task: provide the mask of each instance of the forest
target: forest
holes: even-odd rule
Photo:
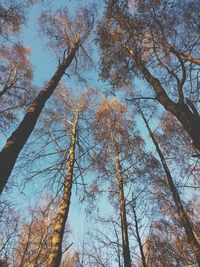
[[[0,267],[200,267],[200,60],[200,0],[0,0],[0,195]]]

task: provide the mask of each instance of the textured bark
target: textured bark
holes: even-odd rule
[[[124,267],[131,267],[131,261],[130,252],[128,234],[127,224],[126,213],[126,207],[124,194],[123,181],[122,172],[119,157],[118,153],[116,151],[116,160],[115,164],[116,168],[116,175],[119,193],[120,207],[121,225],[122,234],[123,252],[124,263]]]
[[[157,141],[156,140],[154,135],[142,111],[140,110],[141,115],[144,121],[150,136],[156,148],[156,150],[160,158],[163,168],[165,172],[168,184],[168,186],[172,194],[175,205],[177,209],[178,217],[179,215],[179,220],[181,224],[185,231],[187,238],[188,242],[191,246],[193,252],[196,258],[196,260],[198,264],[199,267],[200,265],[200,244],[198,236],[194,229],[190,220],[182,204],[182,202],[176,187],[173,181],[170,170],[169,169],[163,154]]]
[[[139,230],[137,216],[135,211],[135,207],[133,205],[133,213],[134,217],[135,225],[137,240],[139,247],[142,261],[142,265],[143,267],[147,267],[145,256],[143,249],[142,241],[141,240]]]
[[[54,231],[52,238],[51,247],[51,254],[50,252],[48,263],[49,261],[49,267],[59,267],[60,265],[61,260],[62,256],[62,243],[64,232],[65,225],[68,217],[69,207],[70,206],[71,192],[73,180],[72,181],[73,175],[73,171],[75,159],[75,150],[76,138],[77,130],[78,114],[78,110],[76,116],[74,123],[73,121],[73,123],[71,137],[71,141],[69,149],[69,153],[68,166],[66,171],[66,175],[64,185],[64,190],[62,198],[59,206],[59,210],[55,220],[56,221]]]
[[[193,142],[194,147],[200,151],[200,117],[198,113],[190,110],[190,108],[183,101],[179,101],[178,103],[173,102],[167,95],[165,90],[158,79],[152,76],[148,69],[142,64],[141,65],[141,70],[145,78],[148,82],[153,88],[156,95],[156,99],[162,104],[164,108],[173,114],[179,121],[183,126],[183,127],[188,134],[191,138]]]
[[[78,48],[78,44],[71,52],[65,60],[59,65],[57,70],[53,76],[44,88],[38,95],[35,99],[30,107],[27,111],[22,121],[17,128],[8,139],[3,149],[0,153],[0,193],[2,192],[5,186],[17,159],[18,155],[22,149],[32,132],[34,128],[38,118],[45,104],[48,99],[52,94],[64,74],[66,70],[70,65],[74,58]]]

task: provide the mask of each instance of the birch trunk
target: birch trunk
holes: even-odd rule
[[[52,238],[51,247],[51,254],[50,252],[48,263],[49,261],[49,267],[59,267],[60,265],[61,260],[62,256],[62,243],[64,232],[65,225],[68,217],[69,207],[70,206],[71,192],[73,180],[73,171],[75,159],[75,147],[76,143],[77,127],[78,117],[78,113],[77,111],[76,116],[76,117],[73,123],[71,137],[71,141],[69,149],[68,167],[67,167],[65,180],[64,183],[64,190],[62,198],[59,206],[59,210],[55,220],[55,226]]]

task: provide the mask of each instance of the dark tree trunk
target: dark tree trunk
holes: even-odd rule
[[[135,209],[134,205],[133,207],[132,205],[134,218],[135,223],[136,235],[140,251],[142,262],[143,267],[147,267],[145,256],[143,249],[142,241],[141,240],[139,230],[137,217]]]
[[[119,157],[118,153],[116,156],[116,175],[119,193],[120,207],[121,225],[123,249],[124,267],[129,267],[133,266],[131,264],[130,250],[129,245],[128,231],[127,227],[126,208],[124,193],[123,183],[122,172]]]
[[[173,114],[179,121],[183,126],[183,127],[190,137],[191,137],[194,147],[200,151],[200,117],[198,113],[193,111],[195,110],[191,110],[183,101],[176,103],[171,100],[166,93],[165,89],[162,86],[159,80],[152,76],[148,69],[142,64],[141,65],[141,70],[145,78],[148,82],[153,88],[156,95],[156,99],[162,104],[165,109]]]
[[[66,70],[70,65],[74,58],[78,48],[78,44],[71,52],[65,60],[59,65],[57,70],[51,79],[48,83],[35,99],[30,107],[27,111],[22,121],[17,128],[8,139],[3,149],[0,153],[0,193],[2,192],[6,184],[17,159],[18,155],[22,149],[32,132],[34,128],[38,118],[45,104],[48,99],[52,94],[64,74]]]
[[[160,158],[163,168],[165,172],[168,184],[168,186],[172,194],[174,202],[176,207],[180,222],[185,231],[188,242],[191,246],[193,252],[196,258],[199,267],[200,267],[200,243],[197,234],[193,228],[192,224],[184,208],[180,197],[176,187],[173,181],[170,170],[169,169],[164,156],[156,139],[141,109],[140,113],[144,121],[150,136],[156,148],[156,150]]]

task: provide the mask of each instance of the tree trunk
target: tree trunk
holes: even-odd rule
[[[188,242],[191,246],[193,252],[196,258],[199,267],[200,267],[200,243],[197,234],[193,228],[192,224],[182,204],[182,202],[176,187],[165,159],[152,131],[141,109],[140,108],[140,112],[142,117],[144,121],[150,136],[156,148],[156,150],[160,158],[163,168],[165,172],[168,184],[168,186],[172,194],[177,210],[179,218],[179,220],[185,231],[188,241]]]
[[[143,74],[145,78],[148,82],[153,88],[156,95],[157,100],[162,104],[165,109],[173,114],[179,121],[183,126],[183,127],[188,134],[191,138],[193,142],[194,147],[200,151],[200,117],[198,113],[199,112],[194,112],[194,110],[190,110],[188,106],[183,102],[176,103],[171,100],[166,93],[165,89],[162,86],[159,80],[152,76],[148,69],[141,63],[140,67]]]
[[[48,83],[35,99],[30,107],[27,111],[22,121],[17,128],[8,139],[3,149],[0,153],[0,193],[2,192],[5,186],[17,159],[18,155],[22,149],[32,132],[34,128],[38,118],[46,102],[51,95],[61,79],[64,74],[66,70],[70,65],[75,56],[76,52],[78,48],[78,44],[71,52],[65,60],[59,65],[57,70],[51,79]]]
[[[69,158],[67,163],[68,163],[64,185],[64,190],[62,198],[59,206],[59,210],[55,220],[55,225],[51,243],[51,251],[50,253],[48,263],[49,261],[49,267],[59,267],[60,265],[61,260],[62,256],[62,243],[64,232],[65,225],[68,217],[69,207],[70,205],[71,193],[73,178],[73,171],[75,159],[75,150],[76,138],[77,130],[78,114],[78,110],[76,116],[76,117],[72,127],[71,141],[69,149]]]
[[[143,267],[147,267],[145,256],[144,254],[142,242],[140,236],[138,224],[137,217],[134,205],[132,205],[134,218],[135,223],[136,235],[139,246],[141,256],[142,262]]]
[[[123,252],[124,263],[124,267],[131,267],[131,261],[129,245],[128,233],[127,226],[126,211],[126,207],[124,193],[123,183],[122,172],[119,157],[118,153],[117,152],[116,159],[116,163],[115,161],[116,167],[116,175],[119,193],[120,207],[121,225],[122,234]]]

